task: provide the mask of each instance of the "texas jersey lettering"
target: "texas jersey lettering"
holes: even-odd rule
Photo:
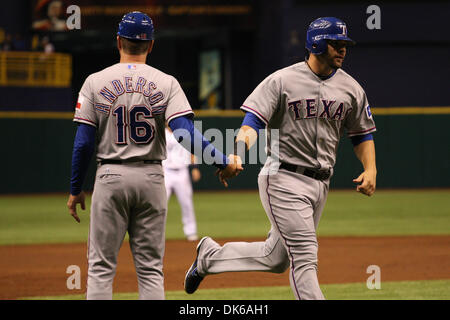
[[[339,69],[330,77],[324,80],[313,73],[305,62],[301,62],[275,72],[262,81],[245,101],[240,109],[253,113],[268,125],[267,133],[270,142],[270,129],[278,129],[280,138],[279,145],[279,154],[272,154],[272,157],[279,157],[280,161],[311,168],[326,170],[334,167],[336,159],[336,151],[340,140],[346,129],[348,136],[351,136],[374,132],[376,128],[372,116],[366,111],[370,109],[365,92],[357,82],[343,70]],[[269,154],[271,154],[270,143],[268,143]]]

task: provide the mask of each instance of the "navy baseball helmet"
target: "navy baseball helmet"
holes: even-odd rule
[[[133,40],[153,40],[154,26],[151,18],[147,15],[139,11],[136,11],[125,14],[119,24],[117,35],[121,37]]]
[[[306,40],[306,44],[305,46],[311,53],[319,55],[325,53],[327,50],[327,44],[326,40],[341,40],[349,42],[349,44],[353,45],[356,43],[347,36],[347,28],[345,23],[341,20],[337,18],[333,17],[323,17],[315,20],[310,24],[307,31]]]

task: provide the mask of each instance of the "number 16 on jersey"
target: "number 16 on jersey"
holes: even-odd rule
[[[116,120],[116,144],[121,145],[125,145],[129,143],[127,137],[129,133],[130,141],[136,144],[148,144],[153,140],[155,131],[154,127],[147,119],[153,118],[152,112],[145,104],[140,104],[138,105],[134,105],[128,110],[125,105],[120,105],[115,108],[112,113]],[[141,120],[138,119],[141,114]]]

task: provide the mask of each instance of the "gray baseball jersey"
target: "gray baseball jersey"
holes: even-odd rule
[[[262,81],[245,101],[241,109],[254,114],[260,119],[265,122],[268,128],[267,132],[269,143],[270,137],[270,129],[279,129],[279,155],[271,154],[270,143],[268,145],[268,154],[274,157],[279,157],[280,161],[315,169],[329,169],[334,166],[336,159],[336,154],[339,141],[346,128],[349,136],[359,135],[374,132],[376,129],[365,92],[357,82],[342,69],[338,69],[334,75],[327,80],[323,80],[313,73],[305,62],[300,62],[272,74]]]
[[[175,78],[145,64],[119,63],[91,75],[87,78],[80,92],[75,114],[74,121],[95,126],[97,130],[97,160],[122,160],[122,163],[99,163],[92,197],[88,253],[88,264],[87,299],[112,299],[112,285],[117,263],[117,255],[127,231],[129,235],[131,249],[137,271],[140,299],[164,299],[164,287],[162,267],[165,243],[165,225],[167,209],[167,202],[162,165],[155,162],[145,162],[140,160],[163,160],[166,156],[165,122],[177,117],[193,113],[189,104],[179,84]]]
[[[175,78],[145,64],[118,63],[99,72],[90,75],[86,80],[80,91],[77,106],[75,112],[74,121],[95,126],[97,130],[97,159],[128,160],[162,160],[166,158],[165,131],[165,122],[177,117],[193,113],[190,105],[183,91]]]
[[[325,180],[315,179],[300,173],[296,170],[283,169],[277,160],[302,167],[326,170],[334,166],[339,141],[345,130],[352,136],[370,133],[376,130],[374,122],[365,93],[358,83],[340,68],[330,77],[323,79],[314,74],[304,61],[275,72],[262,81],[245,101],[241,109],[254,114],[267,124],[268,146],[269,157],[258,178],[260,199],[272,226],[267,239],[260,242],[229,242],[222,246],[210,238],[203,239],[198,249],[197,271],[200,276],[217,273],[239,271],[263,271],[277,273],[283,272],[290,266],[289,278],[292,290],[297,299],[324,299],[317,279],[317,258],[318,246],[316,231],[326,200],[329,188],[329,179]],[[271,143],[277,143],[271,139],[271,129],[279,129],[279,141],[278,148],[271,148]],[[277,164],[276,170],[269,169],[273,164]]]

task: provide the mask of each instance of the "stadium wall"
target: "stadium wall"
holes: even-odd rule
[[[76,127],[71,120],[71,113],[0,113],[0,132],[4,138],[0,163],[3,170],[0,182],[0,193],[4,194],[46,192],[68,192],[71,169],[71,154]],[[375,115],[378,132],[374,134],[377,152],[378,188],[437,188],[450,187],[450,172],[449,168],[450,150],[448,146],[450,135],[447,125],[450,120],[450,108],[428,108],[418,109],[410,108],[419,114],[381,114]],[[353,188],[352,179],[358,175],[362,169],[352,150],[351,144],[347,138],[343,138],[339,149],[337,162],[331,188]],[[195,117],[202,122],[202,129],[218,128],[223,132],[228,128],[239,128],[243,116],[231,116],[225,117]],[[230,189],[257,189],[257,176],[261,165],[248,165],[243,173],[230,183]],[[207,165],[201,165],[202,179],[193,186],[197,190],[224,190],[214,175],[215,168]],[[85,190],[92,190],[96,165],[92,160],[85,186]],[[420,113],[424,110],[429,110],[426,114]],[[409,108],[399,108],[407,112]]]

